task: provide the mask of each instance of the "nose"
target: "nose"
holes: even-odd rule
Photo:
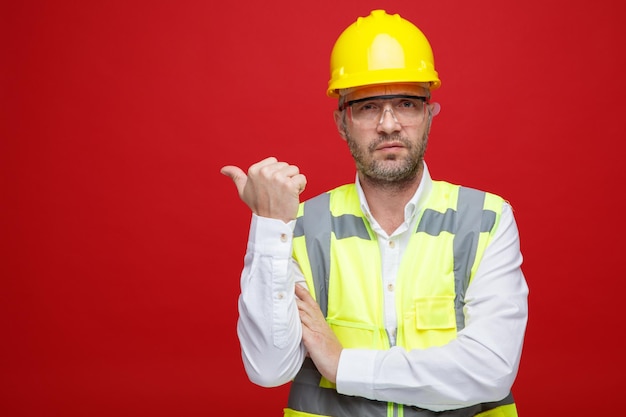
[[[381,117],[377,126],[377,131],[380,132],[390,133],[401,130],[401,125],[398,121],[393,111],[390,107],[385,107],[382,112]]]

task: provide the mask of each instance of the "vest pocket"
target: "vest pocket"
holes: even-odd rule
[[[456,338],[456,321],[454,305],[454,296],[435,296],[433,297],[423,297],[415,298],[413,302],[413,308],[404,314],[403,321],[403,328],[399,337],[404,340],[406,348],[424,348],[443,345]]]
[[[338,338],[344,348],[355,348],[376,349],[380,349],[384,348],[377,339],[377,332],[375,327],[364,323],[352,322],[341,320],[327,319],[328,323]]]
[[[438,296],[436,297],[428,297],[416,299],[414,303],[415,309],[416,327],[418,330],[439,329],[448,329],[456,327],[456,322],[454,306],[454,296]]]

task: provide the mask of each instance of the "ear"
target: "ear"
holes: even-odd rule
[[[432,115],[432,117],[434,117],[438,115],[441,110],[441,105],[437,102],[431,102],[427,105],[430,106],[430,112]]]
[[[336,126],[339,134],[344,141],[346,140],[346,134],[345,129],[346,127],[344,121],[344,112],[339,110],[335,110],[333,114]]]
[[[430,133],[433,118],[438,115],[441,109],[441,107],[439,103],[435,102],[432,102],[428,104],[428,111],[429,115],[427,128],[426,129],[426,134]]]

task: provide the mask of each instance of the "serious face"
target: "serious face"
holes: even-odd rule
[[[373,184],[398,186],[415,180],[423,168],[423,160],[427,145],[432,110],[427,101],[429,96],[428,89],[417,84],[390,84],[359,88],[346,95],[342,109],[335,112],[335,120],[339,133],[347,142],[361,179]]]

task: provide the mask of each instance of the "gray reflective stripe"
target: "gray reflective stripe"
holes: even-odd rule
[[[371,239],[363,219],[353,215],[332,216],[329,209],[330,199],[330,193],[324,193],[306,201],[303,207],[304,214],[297,219],[296,226],[294,230],[294,237],[304,236],[314,282],[314,288],[317,301],[324,315],[327,316],[328,296],[328,285],[330,270],[330,248],[331,230],[335,235],[336,240],[352,237],[357,237],[367,240]]]
[[[488,410],[504,405],[513,404],[512,393],[500,401],[480,404],[464,408],[440,412],[436,412],[412,406],[393,404],[392,414],[387,413],[390,403],[353,396],[348,396],[340,394],[334,389],[318,387],[321,376],[309,357],[304,362],[301,370],[292,383],[288,401],[288,408],[295,410],[318,415],[338,417],[387,417],[391,416],[418,417],[469,417]]]
[[[319,387],[321,375],[309,357],[304,362],[301,370],[292,383],[287,405],[291,409],[319,415],[344,417],[374,417],[387,416],[388,403],[379,401],[370,400],[362,397],[347,396],[337,393],[336,389],[323,388]]]
[[[464,220],[457,222],[458,229],[454,231],[455,236],[453,242],[455,289],[455,311],[456,315],[457,331],[463,330],[465,323],[465,317],[463,311],[466,290],[469,284],[471,269],[475,259],[480,231],[483,223],[482,217],[485,194],[486,193],[460,186],[458,198],[457,211],[459,218]]]
[[[455,229],[456,219],[456,211],[452,209],[447,209],[445,213],[443,213],[430,209],[426,209],[423,214],[419,224],[415,233],[423,232],[432,236],[437,236],[442,232],[447,232],[453,234],[457,231]]]
[[[426,209],[422,216],[416,232],[423,232],[436,237],[443,232],[454,233],[453,246],[455,285],[455,311],[457,327],[457,331],[463,330],[465,323],[465,317],[463,313],[465,294],[468,286],[472,268],[476,254],[479,236],[480,232],[489,232],[494,225],[496,215],[494,211],[483,210],[485,193],[481,191],[460,186],[456,210],[448,209],[443,213],[430,209]]]
[[[438,236],[441,232],[458,233],[458,231],[455,226],[457,215],[457,211],[448,208],[444,214],[430,209],[426,209],[418,226],[417,232],[423,232],[433,236]],[[478,210],[479,208],[482,212],[481,216],[482,216],[480,228],[480,232],[489,232],[495,223],[496,212],[487,210],[482,211],[479,207],[474,207]],[[460,193],[463,188],[461,186]],[[481,192],[477,192],[479,193],[485,195]]]
[[[316,295],[316,299],[325,317],[327,315],[328,297],[328,286],[330,270],[330,243],[332,224],[329,208],[330,194],[324,193],[304,203],[304,215],[298,218],[294,232],[294,237],[305,236],[305,241],[308,255],[314,280],[314,290]],[[306,229],[307,233],[303,233]]]
[[[371,240],[368,230],[362,218],[349,214],[333,217],[329,212],[329,204],[330,194],[326,193],[307,200],[304,204],[304,216],[298,217],[294,231],[294,237],[302,237],[307,229],[307,234],[319,232],[326,230],[332,230],[335,234],[336,239],[342,239],[352,237],[357,237],[367,240]],[[312,216],[310,219],[304,220],[305,216]]]
[[[347,214],[336,217],[332,216],[332,225],[335,236],[338,240],[351,237],[357,237],[365,240],[369,240],[371,239],[366,226],[362,218],[352,215]]]

